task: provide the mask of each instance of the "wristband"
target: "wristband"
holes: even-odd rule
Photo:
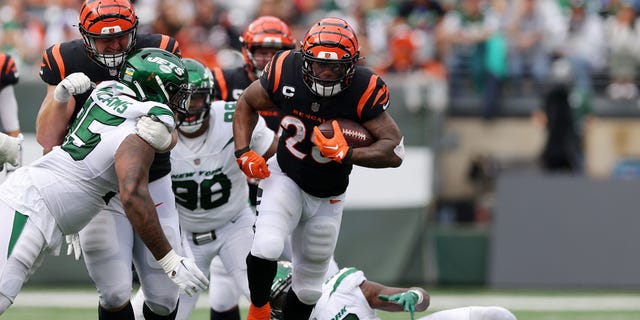
[[[424,298],[423,294],[418,290],[414,289],[410,289],[412,290],[408,290],[407,292],[415,293],[418,297],[418,301],[417,301],[416,305],[418,305],[423,302]]]
[[[243,154],[251,150],[248,146],[241,149],[235,151],[234,154],[236,158],[240,158]]]
[[[173,271],[176,265],[181,261],[182,257],[176,254],[176,253],[172,248],[165,256],[159,260],[158,261],[159,264],[167,274],[168,274]]]

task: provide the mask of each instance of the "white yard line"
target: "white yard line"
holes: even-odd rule
[[[577,296],[563,295],[556,296],[530,295],[482,294],[474,295],[466,294],[462,295],[446,294],[440,294],[431,298],[431,309],[439,310],[467,306],[502,306],[510,310],[519,311],[525,310],[534,311],[607,311],[611,310],[622,311],[640,311],[640,295],[619,295],[607,294],[602,296],[592,295],[581,295]],[[64,291],[36,290],[31,289],[20,293],[15,302],[14,307],[67,307],[90,308],[96,307],[98,303],[97,294],[92,291],[81,290],[75,291]],[[201,295],[196,308],[208,308],[207,295]],[[249,304],[243,299],[241,306],[245,307]]]

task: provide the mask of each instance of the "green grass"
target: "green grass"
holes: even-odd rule
[[[609,320],[635,320],[640,319],[640,311],[583,311],[579,312],[571,311],[515,311],[514,313],[519,320],[600,320],[604,319]],[[2,317],[3,320],[24,320],[28,319],[69,320],[78,320],[97,319],[97,310],[84,308],[39,308],[11,307]],[[406,320],[411,319],[407,313],[400,313],[378,312],[378,314],[382,320]],[[208,311],[204,309],[197,309],[192,315],[191,319],[198,320],[209,320]],[[416,313],[416,317],[424,316],[431,312]],[[242,315],[246,315],[246,310],[243,310]]]

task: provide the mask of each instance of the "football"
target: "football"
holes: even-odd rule
[[[353,148],[365,147],[371,145],[375,140],[372,134],[363,126],[359,123],[345,118],[338,118],[329,120],[319,125],[318,129],[322,132],[325,137],[330,138],[334,135],[332,124],[332,120],[337,120],[347,143]]]

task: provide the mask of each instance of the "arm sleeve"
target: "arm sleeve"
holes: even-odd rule
[[[20,129],[18,115],[18,108],[17,101],[15,97],[13,86],[7,86],[0,90],[0,123],[2,128],[5,132],[18,130]]]

